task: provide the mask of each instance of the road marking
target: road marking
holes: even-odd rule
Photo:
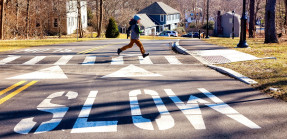
[[[67,56],[63,56],[55,63],[53,64],[56,65],[65,65],[74,57],[69,55]]]
[[[138,56],[140,63],[141,64],[153,64],[153,63],[150,58],[149,56],[145,58],[142,57],[144,56]]]
[[[133,65],[130,65],[117,71],[108,75],[102,77],[102,78],[119,77],[158,77],[163,75],[156,74],[148,71],[144,69]]]
[[[94,51],[100,49],[110,46],[124,43],[128,43],[126,42],[121,42],[119,43],[114,43],[101,46],[98,46],[95,48],[88,49],[80,52],[77,54],[86,54]]]
[[[51,79],[68,79],[68,78],[61,68],[58,66],[55,66],[48,68],[33,72],[17,76],[9,78],[6,79],[19,79],[34,80]]]
[[[34,65],[39,62],[45,58],[47,57],[45,56],[37,56],[28,61],[22,64],[25,65]]]
[[[52,99],[63,96],[65,92],[57,92],[50,95],[37,106],[37,108],[39,111],[43,111],[46,113],[50,113],[53,115],[51,120],[44,122],[42,122],[38,128],[36,130],[34,134],[38,134],[47,132],[52,130],[56,128],[60,123],[69,109],[69,107],[62,105],[51,103]],[[33,121],[34,117],[32,117],[30,118],[23,119],[14,127],[14,131],[17,133],[22,134],[28,134],[33,128],[37,123]],[[69,91],[65,96],[69,98],[67,99],[73,99],[77,98],[78,94],[79,93],[75,92]]]
[[[165,89],[166,93],[177,106],[186,116],[187,118],[190,122],[195,128],[196,129],[206,129],[198,103],[204,104],[205,105],[220,113],[225,115],[238,122],[252,129],[258,129],[262,128],[241,114],[217,97],[210,92],[203,88],[199,88],[197,89],[201,92],[211,100],[215,103],[211,103],[200,98],[190,95],[190,97],[187,103],[186,104],[179,99],[171,89]]]
[[[171,128],[175,125],[173,117],[170,114],[164,104],[158,93],[152,90],[144,90],[145,94],[150,95],[151,95],[156,106],[160,114],[159,118],[155,119],[156,122],[159,129],[160,130],[166,130]],[[142,94],[140,90],[134,90],[129,93],[130,99],[130,104],[132,116],[133,121],[134,125],[142,129],[149,130],[154,130],[153,125],[150,119],[145,118],[142,116],[138,100],[137,101],[137,96],[141,94]]]
[[[112,58],[111,65],[120,65],[124,64],[123,56],[119,56],[119,57]]]
[[[17,59],[21,57],[22,56],[8,56],[8,57],[0,61],[0,65],[4,65]]]
[[[208,103],[207,101],[197,98],[191,95],[190,96],[188,101],[186,104],[179,99],[171,89],[165,89],[166,94],[170,97],[170,98],[176,105],[184,114],[189,121],[193,126],[196,130],[206,129],[206,128],[202,115],[199,105],[197,102],[202,103]]]
[[[175,56],[165,56],[165,57],[170,64],[176,64],[174,65],[182,64]]]
[[[204,94],[208,99],[213,101],[212,103],[192,95],[190,95],[188,100],[185,104],[171,89],[163,89],[170,98],[183,113],[194,127],[198,130],[206,129],[202,116],[200,109],[199,104],[203,104],[216,111],[231,118],[232,119],[252,129],[260,129],[261,127],[257,125],[253,122],[241,114],[210,92],[203,88],[198,88],[198,90]],[[134,125],[142,129],[147,130],[155,130],[153,120],[156,124],[159,130],[165,130],[173,128],[175,126],[175,122],[173,118],[164,103],[162,99],[156,91],[145,89],[144,92],[145,95],[150,95],[160,115],[157,116],[157,118],[153,119],[144,118],[140,110],[145,108],[139,106],[138,96],[143,95],[142,91],[138,89],[129,92],[129,98],[132,120]],[[119,121],[88,121],[93,106],[99,91],[91,91],[89,94],[73,127],[71,130],[71,133],[81,133],[104,132],[117,132],[117,126]],[[50,95],[37,106],[37,110],[53,114],[52,115],[52,119],[45,122],[39,123],[40,126],[36,129],[34,134],[42,133],[54,130],[62,122],[67,122],[62,120],[70,108],[60,104],[56,104],[52,103],[54,99],[59,97],[63,98],[76,99],[79,93],[70,91],[65,95],[67,97],[62,97],[66,93],[64,91],[60,92],[57,92]],[[27,134],[38,124],[32,120],[36,117],[34,117],[22,119],[14,128],[14,132],[21,134]],[[172,109],[175,113],[177,110]],[[154,112],[149,113],[154,115]]]
[[[252,129],[260,129],[261,127],[256,124],[241,114],[217,97],[210,92],[203,88],[199,88],[198,90],[200,91],[208,97],[217,104],[206,104],[206,105],[220,113],[224,114],[234,120]]]
[[[117,132],[117,125],[118,121],[98,121],[92,122],[88,121],[88,118],[92,109],[93,104],[96,99],[96,97],[98,93],[98,91],[91,91],[84,105],[83,106],[81,111],[76,122],[75,123],[71,132],[72,133],[83,133],[102,132]]]
[[[0,96],[8,92],[17,87],[26,82],[27,81],[21,81],[17,83],[1,91],[0,92]]]
[[[0,100],[0,106],[2,104],[16,95],[20,93],[24,90],[38,82],[39,81],[32,81],[30,82],[24,86],[20,88],[6,96],[1,99]]]
[[[96,56],[86,56],[86,57],[83,63],[81,64],[84,65],[91,65],[95,64],[96,58]]]

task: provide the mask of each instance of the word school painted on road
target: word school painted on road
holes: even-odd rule
[[[185,103],[178,97],[175,94],[171,89],[166,89],[164,90],[169,97],[183,113],[192,125],[196,130],[202,130],[206,129],[206,128],[199,105],[199,104],[203,104],[220,113],[227,116],[241,124],[242,124],[249,128],[253,129],[257,129],[262,128],[244,116],[217,97],[210,92],[203,88],[199,88],[197,89],[214,102],[212,103],[192,95],[189,96],[189,100]],[[157,92],[152,90],[144,90],[143,92],[140,90],[134,90],[129,93],[130,106],[132,117],[133,124],[137,127],[144,130],[154,130],[154,128],[151,120],[143,117],[142,115],[137,96],[143,94],[151,96],[160,114],[159,118],[155,119],[155,122],[160,130],[165,130],[173,128],[175,126],[175,122],[173,118],[168,110]],[[117,127],[118,121],[88,121],[89,116],[98,93],[98,91],[91,91],[83,106],[81,111],[70,133],[80,133],[113,132],[117,132]],[[51,103],[52,99],[59,97],[64,96],[65,92],[56,92],[49,96],[38,105],[37,110],[51,113],[53,116],[51,120],[41,123],[39,127],[36,128],[35,134],[43,133],[54,130],[60,123],[69,109],[69,107],[62,105],[55,104]],[[34,117],[22,119],[15,127],[14,132],[21,134],[28,134],[34,127],[37,123],[33,121]],[[78,95],[78,92],[69,91],[65,96],[69,99],[76,99]]]

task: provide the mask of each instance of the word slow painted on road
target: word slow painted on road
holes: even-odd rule
[[[199,104],[203,104],[212,109],[222,114],[251,129],[260,129],[261,127],[256,124],[221,100],[210,92],[203,88],[198,88],[199,91],[209,98],[212,102],[207,101],[192,95],[190,95],[188,100],[185,104],[171,89],[163,89],[168,96],[176,105],[182,112],[186,117],[193,127],[197,130],[202,130],[206,129],[205,123],[200,109]],[[129,97],[131,113],[131,118],[135,126],[141,129],[146,130],[155,130],[151,119],[144,118],[142,114],[138,99],[138,95],[143,95],[143,94],[151,96],[160,115],[155,121],[159,130],[165,130],[173,128],[175,125],[175,121],[165,105],[159,95],[156,91],[146,89],[142,91],[140,90],[134,90],[129,92]],[[88,121],[93,105],[96,100],[97,95],[99,91],[91,91],[83,106],[73,127],[71,130],[71,133],[86,133],[109,132],[117,132],[118,120],[108,121]],[[67,106],[51,103],[52,100],[58,97],[65,96],[69,99],[76,99],[78,95],[78,92],[69,91],[68,93],[62,92],[57,92],[50,95],[37,106],[38,110],[50,113],[53,115],[51,120],[43,122],[36,128],[35,134],[47,132],[54,130],[61,122],[64,118],[70,107]],[[31,130],[35,127],[37,123],[32,120],[36,117],[32,117],[23,119],[15,126],[14,131],[20,134],[29,134]]]

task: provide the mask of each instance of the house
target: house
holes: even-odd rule
[[[230,37],[232,36],[233,20],[233,14],[232,12],[228,12],[222,15],[220,11],[218,11],[217,19],[215,23],[215,28],[214,32],[216,36],[226,37]],[[235,37],[239,37],[240,35],[240,15],[236,14],[234,14],[234,35]]]
[[[62,9],[58,9],[49,15],[55,15],[50,17],[51,19],[50,18],[51,23],[49,25],[48,31],[50,34],[54,34],[59,32],[59,27],[61,27],[61,31],[63,34],[67,34],[67,35],[75,33],[78,27],[77,21],[78,23],[78,17],[77,0],[68,0],[70,1],[65,1],[65,2],[62,7]],[[87,1],[85,0],[81,0],[81,15],[82,25],[83,29],[87,28]]]
[[[203,16],[203,12],[202,8],[197,8],[193,11],[185,11],[185,19],[187,23],[197,22],[195,21],[197,20],[202,20]]]
[[[142,21],[141,19],[141,29],[145,32],[142,34],[148,36],[152,36],[156,35],[156,29],[157,25],[145,14],[137,14],[140,18],[141,16]]]
[[[176,10],[162,2],[156,2],[154,3],[137,13],[140,14],[144,14],[148,16],[157,26],[156,27],[156,32],[161,32],[165,30],[173,30],[177,28],[178,24],[180,21],[180,12]]]

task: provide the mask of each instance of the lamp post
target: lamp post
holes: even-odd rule
[[[235,35],[234,31],[235,29],[235,11],[232,11],[233,16],[232,23],[233,24],[232,27],[232,39],[234,39]]]
[[[206,32],[206,37],[204,38],[209,39],[209,0],[207,0],[207,19]]]
[[[240,41],[238,45],[237,44],[237,48],[248,48],[248,45],[246,41],[246,25],[247,21],[246,10],[246,0],[243,0],[243,8],[241,20],[241,30]]]

